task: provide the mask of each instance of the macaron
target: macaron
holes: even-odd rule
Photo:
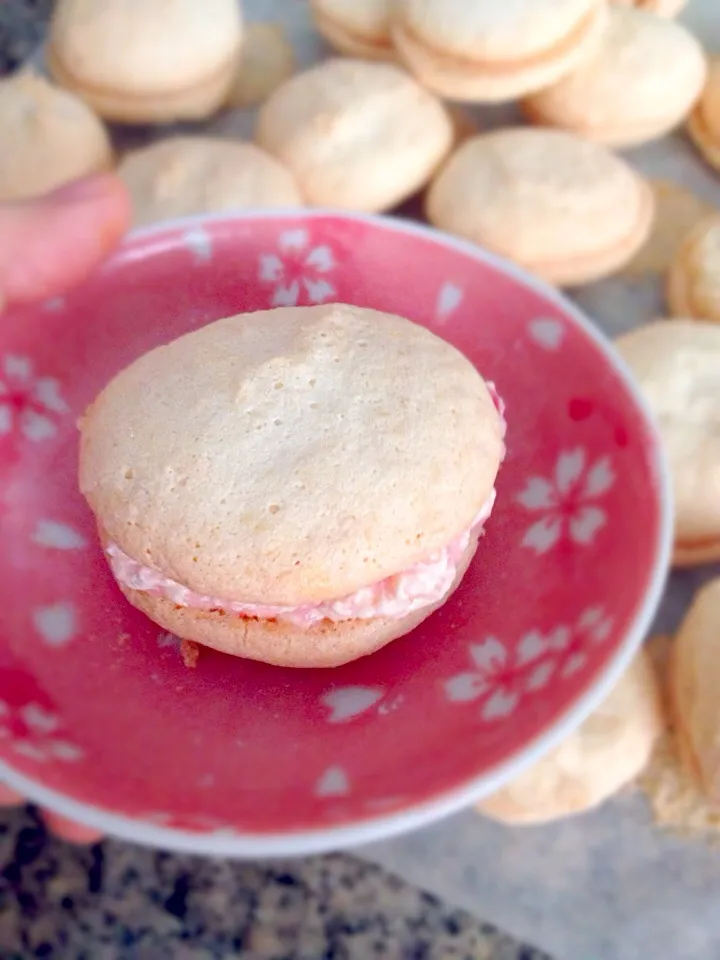
[[[656,214],[651,232],[645,244],[623,271],[625,278],[634,279],[666,273],[673,262],[685,236],[713,212],[712,206],[699,196],[670,180],[651,180],[649,184],[654,196]]]
[[[401,68],[387,63],[333,58],[298,74],[281,86],[260,109],[255,141],[292,171],[308,204],[378,213],[393,208],[417,192],[427,183],[451,149],[455,136],[454,125],[444,105]]]
[[[543,128],[509,128],[469,138],[450,158],[429,188],[425,206],[428,219],[436,227],[484,246],[515,261],[554,284],[570,286],[583,284],[613,273],[627,263],[646,240],[653,222],[654,202],[649,186],[627,163],[602,146],[567,132]]]
[[[516,825],[548,822],[587,811],[598,806],[629,784],[642,772],[665,725],[657,679],[647,654],[641,650],[626,672],[600,707],[554,750],[478,806],[479,812],[502,822]]]
[[[631,7],[617,7],[610,11],[601,44],[584,63],[552,85],[529,96],[523,103],[524,113],[534,122],[563,128],[614,147],[629,147],[663,136],[680,124],[689,113],[704,87],[707,71],[706,61],[701,45],[689,31],[677,22]]]
[[[446,601],[466,571],[493,505],[495,480],[504,452],[504,423],[500,401],[467,358],[429,331],[403,318],[356,307],[338,304],[256,312],[219,320],[141,357],[109,383],[81,420],[79,484],[96,518],[102,545],[121,590],[132,604],[175,635],[234,655],[291,667],[330,667],[354,660],[409,632]]]
[[[720,322],[720,214],[713,214],[703,220],[692,229],[679,246],[669,270],[667,280],[667,294],[670,310],[674,315]]]
[[[50,23],[47,56],[48,66],[55,80],[81,97],[106,119],[122,123],[162,123],[185,119],[203,119],[215,112],[226,100],[235,72],[242,36],[242,17],[237,0],[167,0],[141,3],[132,0],[57,0]]]
[[[720,171],[720,57],[715,56],[710,61],[708,75],[704,89],[688,120],[687,129],[689,136],[707,162],[716,169]]]
[[[43,78],[30,73],[21,73],[0,81],[0,142],[6,146],[0,152],[0,202],[20,200],[44,194],[70,181],[111,168],[113,161],[113,151],[104,125],[83,101],[53,85]]]
[[[399,57],[427,88],[448,99],[478,103],[508,101],[550,85],[581,64],[600,42],[607,14],[606,0],[514,0],[510,3],[496,0],[399,0],[393,8],[391,35]]]
[[[674,491],[675,517],[675,542],[673,560],[674,566],[693,566],[720,560],[720,434],[717,429],[720,418],[720,326],[686,319],[673,319],[655,322],[632,331],[615,340],[616,347],[635,375],[638,385],[655,415],[668,458]]]
[[[336,51],[357,58],[375,60],[394,60],[396,56],[390,35],[390,19],[393,0],[310,0],[310,11],[317,30]]]
[[[659,16],[670,18],[676,16],[687,4],[688,0],[611,0],[610,2],[620,6],[629,6],[648,11]]]
[[[227,101],[227,106],[244,108],[260,104],[276,89],[295,72],[296,66],[295,52],[281,24],[266,22],[257,22],[246,25],[236,68]]]
[[[701,787],[708,798],[716,804],[720,801],[720,699],[717,694],[720,681],[720,648],[717,643],[720,630],[720,578],[715,578],[706,584],[696,595],[682,623],[671,652],[669,676],[669,688],[673,719],[681,759],[685,768]]]
[[[120,164],[118,172],[128,188],[133,206],[133,225],[139,226],[178,217],[237,209],[271,207],[295,207],[303,205],[302,197],[292,176],[279,162],[254,144],[208,137],[176,136],[127,153]]]

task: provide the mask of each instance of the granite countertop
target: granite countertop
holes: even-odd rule
[[[521,946],[462,911],[450,909],[437,900],[375,866],[344,854],[285,862],[246,864],[152,851],[111,840],[89,847],[72,847],[49,836],[33,810],[0,810],[0,954],[4,960],[46,957],[59,960],[309,960],[551,960],[546,956]]]
[[[551,960],[531,949],[523,947],[464,912],[453,909],[376,866],[344,854],[279,863],[244,864],[150,851],[112,840],[89,847],[73,847],[49,836],[33,809],[0,809],[0,957],[4,960],[47,957],[56,960],[230,960],[373,960]],[[39,44],[53,0],[0,0],[0,76],[20,64]]]

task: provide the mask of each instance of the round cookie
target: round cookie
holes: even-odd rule
[[[710,62],[706,84],[701,96],[688,120],[687,128],[689,136],[708,163],[720,171],[720,57],[713,57]]]
[[[504,451],[504,423],[491,391],[464,355],[426,329],[397,317],[344,304],[256,312],[220,320],[144,355],[117,376],[91,405],[81,423],[80,486],[94,513],[112,570],[129,600],[176,635],[235,654],[289,666],[333,666],[370,652],[414,627],[447,599],[471,558],[494,499],[494,482]]]
[[[81,97],[106,119],[123,123],[156,123],[208,117],[226,102],[235,70],[242,37],[242,19],[238,0],[168,0],[142,3],[126,0],[57,0],[51,20],[47,53],[48,66],[55,80]]]
[[[680,757],[687,771],[700,786],[707,797],[716,804],[720,798],[720,755],[718,751],[718,731],[720,723],[720,700],[717,693],[720,676],[720,648],[717,641],[720,624],[720,578],[713,578],[698,591],[681,625],[671,652],[668,674],[669,697]]]
[[[657,681],[646,652],[641,650],[626,672],[603,703],[558,747],[477,807],[480,812],[502,822],[520,825],[546,822],[584,812],[598,806],[636,778],[648,764],[654,745],[665,727]]]
[[[653,180],[649,182],[654,196],[656,215],[651,233],[646,243],[623,271],[623,275],[630,279],[637,279],[653,274],[664,274],[671,266],[684,237],[704,219],[712,213],[713,208],[698,196],[682,187],[673,181],[663,180]]]
[[[498,102],[511,100],[550,85],[581,64],[600,42],[607,12],[605,0],[515,0],[511,3],[489,0],[400,0],[393,9],[391,33],[399,57],[427,88],[448,99],[470,102]]]
[[[227,102],[227,106],[243,108],[260,104],[276,89],[295,72],[296,62],[294,50],[280,24],[259,22],[250,24],[246,27],[235,73]]]
[[[674,566],[693,566],[720,560],[720,436],[716,426],[720,419],[720,326],[683,318],[650,323],[625,334],[614,343],[633,372],[656,417],[669,461],[674,491],[675,517],[675,543],[673,559]]]
[[[615,272],[628,262],[645,242],[653,222],[654,202],[649,186],[626,163],[601,146],[564,131],[536,128],[510,128],[480,135],[465,142],[448,161],[430,187],[426,200],[426,214],[432,225],[475,242],[520,263],[552,283],[569,286],[583,284]]]
[[[83,101],[51,84],[43,78],[29,73],[22,73],[0,81],[0,142],[6,146],[0,152],[0,202],[20,200],[44,194],[66,183],[111,168],[113,161],[112,148],[106,131],[102,123]]]
[[[667,285],[668,301],[672,315],[720,322],[720,214],[713,214],[700,222],[681,243],[668,272]]]
[[[160,221],[197,214],[249,208],[303,206],[303,200],[291,174],[276,160],[253,144],[206,137],[179,136],[166,139],[126,154],[117,170],[128,188],[133,206],[133,225],[137,227]]]
[[[261,107],[256,134],[257,143],[280,160],[293,172],[308,204],[372,212],[383,212],[403,202],[426,184],[451,149],[455,134],[451,118],[441,102],[401,69],[391,64],[336,58],[324,62],[290,79]]]
[[[662,17],[671,18],[676,16],[687,4],[688,0],[611,0],[611,3],[621,6],[629,6],[650,12]]]
[[[618,7],[611,10],[602,43],[588,60],[555,84],[526,98],[523,104],[524,113],[534,122],[565,128],[613,147],[629,147],[663,136],[683,121],[700,95],[706,79],[707,67],[702,47],[689,31],[673,20],[664,19],[640,9]]]
[[[335,50],[343,54],[363,59],[378,60],[394,60],[396,56],[390,35],[390,19],[393,0],[310,0],[310,9],[315,24],[319,32]]]

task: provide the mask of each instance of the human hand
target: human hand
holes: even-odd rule
[[[13,303],[26,303],[59,295],[83,279],[114,247],[128,228],[130,217],[130,202],[122,182],[111,173],[76,181],[40,199],[0,205],[0,325],[3,307]],[[98,839],[98,833],[85,826],[71,822],[49,811],[44,811],[44,818],[49,828],[64,838],[75,842],[88,843]],[[0,782],[0,807],[23,803],[23,798]]]

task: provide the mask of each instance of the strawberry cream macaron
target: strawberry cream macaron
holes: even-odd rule
[[[143,356],[114,378],[87,410],[81,424],[80,487],[96,517],[103,548],[121,590],[132,604],[175,635],[234,655],[291,667],[332,667],[366,655],[412,630],[447,600],[469,565],[495,498],[494,483],[505,449],[501,403],[467,358],[426,329],[399,317],[342,304],[264,311],[222,319]]]

